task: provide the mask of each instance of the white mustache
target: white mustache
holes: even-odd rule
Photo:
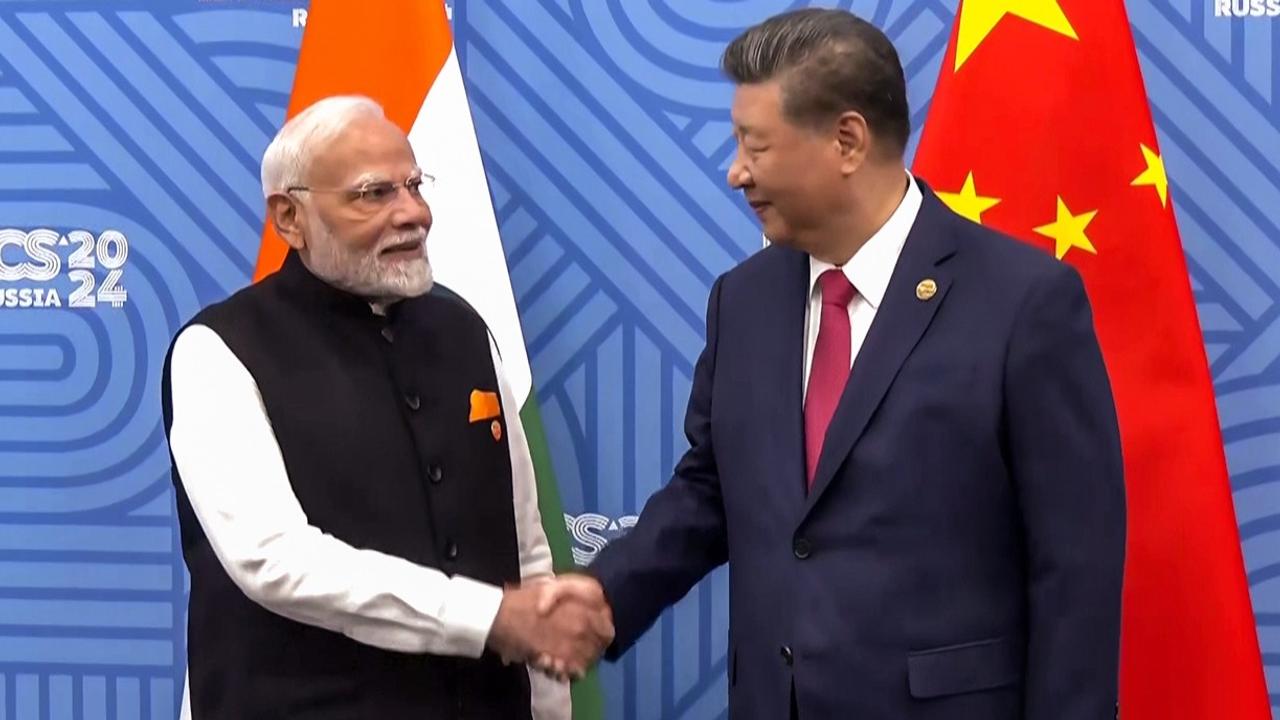
[[[379,253],[389,248],[406,243],[413,242],[420,244],[426,243],[427,234],[424,229],[423,231],[400,232],[385,238],[381,241],[375,251],[375,253]]]

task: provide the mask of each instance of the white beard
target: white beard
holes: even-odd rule
[[[416,238],[425,245],[427,230],[386,233],[374,247],[365,252],[352,250],[337,239],[330,229],[318,215],[308,210],[317,237],[308,238],[308,266],[312,272],[325,281],[350,293],[378,302],[387,302],[420,296],[430,291],[433,285],[432,270],[425,253],[419,258],[391,261],[382,259],[381,250]]]

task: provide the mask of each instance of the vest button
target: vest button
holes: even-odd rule
[[[452,561],[457,559],[459,554],[458,546],[454,542],[450,541],[447,545],[445,555],[446,559]]]
[[[383,327],[381,331],[382,337],[389,343],[394,342],[394,333],[390,327]]]
[[[793,552],[796,558],[803,560],[811,556],[811,544],[805,538],[799,538],[794,541],[793,546]]]
[[[420,399],[418,395],[413,393],[405,393],[404,399],[409,408],[416,411],[420,406]]]
[[[428,479],[434,484],[441,483],[443,474],[440,465],[431,465],[428,469]]]

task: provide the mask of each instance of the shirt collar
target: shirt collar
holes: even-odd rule
[[[907,172],[908,185],[906,193],[899,205],[884,224],[867,241],[841,269],[857,291],[874,309],[878,309],[886,291],[898,258],[918,214],[922,201],[922,194],[913,177]],[[826,271],[837,266],[810,256],[809,260],[810,268],[809,293],[812,298],[819,277]]]

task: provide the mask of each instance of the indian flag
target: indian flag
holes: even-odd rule
[[[439,179],[432,196],[433,226],[427,243],[435,280],[457,292],[479,312],[493,333],[502,357],[504,370],[521,405],[521,417],[535,466],[541,514],[557,571],[574,568],[567,530],[532,384],[531,371],[490,196],[444,3],[427,0],[381,0],[375,3],[359,3],[348,0],[313,0],[310,5],[289,108],[290,118],[321,98],[336,95],[361,94],[380,102],[388,118],[406,130],[420,164]],[[594,719],[604,717],[599,685],[593,673],[573,687],[574,720]],[[288,249],[267,224],[254,276],[257,280],[278,269]],[[183,718],[190,718],[184,703]]]

